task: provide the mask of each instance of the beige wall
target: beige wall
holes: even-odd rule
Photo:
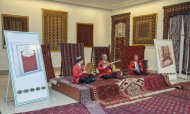
[[[0,0],[0,13],[6,13],[18,15],[24,15],[29,16],[29,30],[32,32],[38,32],[42,37],[42,20],[41,16],[42,16],[41,8],[52,9],[59,10],[68,11],[68,42],[71,43],[76,43],[76,23],[78,22],[93,23],[94,25],[94,44],[97,45],[102,46],[106,46],[110,44],[111,36],[111,15],[119,14],[124,13],[131,12],[130,33],[130,37],[132,40],[132,28],[133,24],[132,19],[134,16],[145,15],[145,14],[158,13],[157,30],[157,38],[162,38],[163,36],[163,6],[171,5],[177,3],[190,1],[188,0],[161,0],[140,5],[121,9],[112,11],[113,12],[99,9],[92,8],[73,5],[60,3],[56,2],[51,2],[40,0]],[[156,58],[154,50],[154,46],[147,46],[145,52],[145,59],[149,60],[149,69],[152,70],[157,70],[156,59]],[[1,32],[0,32],[0,70],[7,70],[8,68],[8,64],[6,50],[2,48],[2,36]],[[60,67],[60,53],[54,53],[56,52],[52,53],[53,65],[55,67]],[[90,61],[91,52],[91,48],[85,48],[85,58],[87,62]],[[132,42],[131,41],[130,39],[130,45]],[[1,31],[1,27],[0,25],[0,31]],[[1,23],[1,18],[0,21]]]
[[[165,6],[189,1],[190,0],[161,0],[157,1],[143,4],[137,6],[126,8],[121,9],[113,11],[112,14],[113,15],[124,13],[131,12],[130,27],[130,44],[132,44],[133,26],[133,17],[136,16],[144,15],[153,13],[157,13],[158,14],[157,23],[157,37],[155,38],[163,38],[163,25],[164,13],[163,6]],[[150,70],[157,70],[157,66],[155,53],[154,46],[146,46],[145,53],[145,59],[149,60],[148,65]]]
[[[56,2],[52,2],[41,0],[0,0],[0,13],[5,13],[19,15],[29,16],[29,31],[34,32],[38,32],[42,38],[42,15],[41,8],[59,10],[67,11],[68,13],[68,42],[71,43],[76,43],[76,22],[93,23],[94,25],[94,44],[100,46],[107,46],[110,44],[111,30],[111,20],[110,15],[111,17],[111,11],[86,7],[79,6],[67,4]],[[8,69],[8,65],[7,54],[5,49],[2,49],[2,33],[0,32],[0,70],[6,70]],[[53,65],[55,67],[60,67],[60,63],[61,59],[60,54],[59,52],[54,52],[52,53]],[[90,61],[91,55],[91,48],[85,48],[85,58],[87,62]],[[0,31],[2,29],[0,25]],[[1,24],[1,19],[0,22]]]

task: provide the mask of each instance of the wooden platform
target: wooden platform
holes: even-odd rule
[[[67,96],[72,98],[73,99],[77,101],[80,101],[80,90],[77,88],[71,86],[71,85],[64,83],[58,83],[57,85],[53,84],[52,85],[52,89],[53,89],[64,94],[64,95],[68,95]]]

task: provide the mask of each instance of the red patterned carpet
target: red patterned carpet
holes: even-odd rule
[[[102,80],[97,81],[94,83],[89,84],[86,86],[90,87],[91,91],[91,95],[93,100],[97,101],[101,104],[106,107],[115,105],[132,101],[130,98],[131,97],[145,93],[154,91],[161,90],[169,88],[170,87],[166,84],[164,76],[162,75],[152,74],[154,75],[144,76],[139,76],[135,78],[133,76],[133,80],[132,78],[128,78],[121,80],[116,79]],[[120,81],[120,85],[115,83],[119,83]],[[123,90],[123,92],[120,91]],[[140,82],[138,81],[141,80]]]
[[[15,114],[90,114],[86,107],[81,103],[75,103],[73,104],[72,104],[60,106],[53,107],[39,110],[27,112],[17,113]]]
[[[119,88],[115,83],[119,82],[119,80],[117,79],[111,79],[107,80],[103,80],[97,81],[94,83],[89,84],[86,86],[90,87],[91,91],[91,93],[92,99],[97,101],[103,105],[104,106],[108,106],[116,104],[123,102],[129,101],[129,99],[125,97],[122,97],[119,92]]]
[[[174,86],[182,86],[184,90],[190,90],[190,81],[186,82],[183,82],[172,85]]]
[[[158,75],[146,76],[144,77],[145,85],[145,89],[148,91],[155,91],[163,89],[169,88],[168,84],[167,84],[163,75],[159,74]]]
[[[107,114],[190,114],[190,98],[189,100],[190,95],[190,91],[188,90],[173,90],[173,91],[162,93],[152,96],[152,98],[138,102],[131,104],[121,106],[112,108],[109,108],[105,109]],[[20,114],[90,114],[86,107],[83,104],[79,103],[74,103],[76,104],[71,104],[63,106],[60,106],[49,108],[33,111],[22,113],[17,113]],[[98,111],[97,114],[99,114]]]
[[[154,96],[152,98],[139,102],[132,104],[107,109],[107,113],[110,114],[190,114],[190,102],[189,97],[190,91],[178,90],[174,90],[174,91],[162,93]]]
[[[103,108],[106,112],[104,113],[111,114],[190,114],[190,91],[188,90],[181,89],[177,89],[172,91],[162,93],[155,95],[152,96],[152,98],[148,99],[138,102],[131,104],[120,106],[112,108]],[[80,103],[76,103],[74,104],[69,104],[69,105],[53,107],[39,110],[22,113],[17,113],[20,114],[90,114],[88,110],[85,106],[85,105]],[[97,114],[99,114],[98,111]]]
[[[95,105],[88,104],[88,100],[85,99],[85,103],[78,103],[61,106],[54,107],[38,110],[29,112],[21,113],[18,114],[86,114],[97,112],[97,114],[99,114],[98,110],[99,111],[103,114],[102,112],[107,111],[104,113],[111,114],[175,114],[190,114],[190,82],[185,82],[177,84],[174,85],[177,86],[183,86],[183,89],[178,89],[166,92],[153,95],[149,99],[143,100],[130,104],[121,106],[117,105],[119,107],[109,108],[105,109],[104,107],[107,107],[112,106],[117,104],[126,103],[133,100],[130,99],[130,97],[122,96],[120,92],[119,87],[116,83],[117,83],[122,80],[115,79],[111,79],[109,80],[100,80],[94,83],[87,85],[90,89],[92,94],[91,95],[94,101],[95,100],[98,102],[104,106],[101,109],[101,106],[94,108]],[[171,87],[166,83],[165,78],[161,75],[153,75],[151,76],[143,76],[135,77],[140,79],[141,80],[141,84],[144,85],[144,90],[149,91],[147,92],[152,92],[160,90],[164,90]],[[134,87],[130,87],[130,90],[138,90]],[[88,91],[84,91],[84,96],[86,99],[86,92]],[[130,84],[128,80],[127,82],[127,86],[132,84]],[[139,82],[138,80],[135,81]],[[90,91],[89,94],[90,96]],[[87,103],[86,105],[84,104]]]

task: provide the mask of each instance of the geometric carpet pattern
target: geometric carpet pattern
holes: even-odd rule
[[[189,114],[190,112],[190,100],[186,98],[188,98],[189,97],[190,91],[188,92],[181,92],[185,90],[175,90],[168,92],[159,94],[152,97],[152,98],[139,102],[132,104],[121,106],[113,108],[107,109],[107,113],[110,114]],[[176,95],[172,96],[171,95],[173,94],[176,93]],[[183,97],[180,96],[182,95]]]
[[[75,104],[63,105],[64,106],[59,106],[48,108],[43,109],[39,110],[32,111],[28,112],[16,113],[17,114],[90,114],[86,107],[81,103],[73,103]]]
[[[152,98],[147,99],[137,102],[126,105],[110,108],[103,108],[107,114],[189,114],[190,112],[190,90],[182,89],[176,89],[171,91],[165,92],[150,96]],[[22,113],[19,114],[88,114],[91,112],[90,111],[84,104],[80,103],[73,103],[75,104],[71,104],[62,106],[53,107],[39,110]],[[95,111],[94,109],[93,113]],[[96,113],[99,114],[99,112]]]

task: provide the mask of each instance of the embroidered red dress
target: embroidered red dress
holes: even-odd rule
[[[98,68],[99,72],[98,76],[100,77],[105,76],[110,76],[108,75],[112,74],[112,69],[111,65],[106,67],[105,69],[103,65],[104,63],[103,59],[102,61],[101,59],[98,63]]]
[[[134,61],[135,63],[134,59],[132,62],[131,60],[129,67],[128,68],[130,72],[131,75],[134,75],[133,71],[136,70],[135,65]],[[139,63],[141,72],[144,72],[144,66],[142,61],[140,60],[138,60],[138,65]]]
[[[84,75],[83,73],[84,69],[84,65],[83,64],[81,68],[78,64],[75,64],[73,67],[73,83],[76,83],[74,84],[79,83],[79,79]]]

